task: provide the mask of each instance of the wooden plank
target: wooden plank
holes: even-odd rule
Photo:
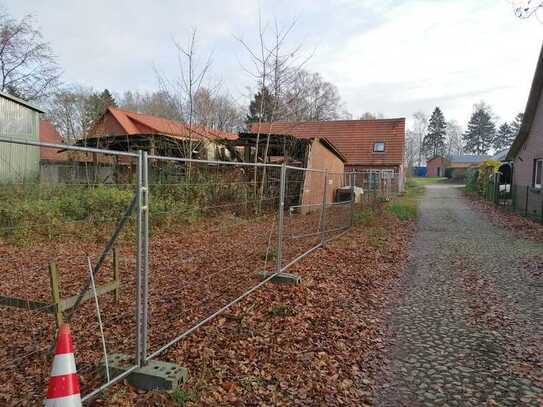
[[[30,310],[38,310],[46,312],[53,312],[56,308],[55,304],[51,304],[33,301],[17,298],[4,296],[0,296],[0,305],[8,306]]]
[[[60,294],[58,274],[57,269],[55,263],[49,263],[49,269],[50,283],[52,299],[53,304],[60,304]],[[55,317],[58,328],[62,325],[63,321],[62,309],[57,306],[55,310]]]
[[[100,286],[96,287],[97,297],[115,290],[119,288],[119,281],[113,281]],[[67,310],[73,307],[77,300],[78,295],[74,295],[74,296],[66,298],[60,301],[59,306],[59,310],[63,311]],[[82,298],[81,302],[84,302],[94,297],[93,291],[89,289],[85,293]]]

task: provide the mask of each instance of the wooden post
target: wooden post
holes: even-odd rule
[[[49,263],[49,269],[50,283],[52,299],[53,304],[55,307],[54,311],[57,325],[59,328],[63,322],[63,316],[61,308],[60,299],[59,282],[57,269],[55,263]]]
[[[113,259],[113,267],[114,281],[116,282],[117,286],[117,287],[114,291],[114,298],[116,303],[118,303],[120,298],[120,274],[118,265],[119,261],[118,255],[116,246],[115,248],[114,246],[112,253]]]

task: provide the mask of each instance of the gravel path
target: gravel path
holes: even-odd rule
[[[396,306],[391,311],[389,325],[391,338],[387,344],[388,373],[378,392],[377,406],[543,406],[543,280],[541,274],[543,259],[543,245],[514,237],[507,231],[491,224],[485,215],[473,209],[457,186],[438,184],[429,186],[421,203],[417,234],[410,251],[409,268],[401,287],[402,295]]]

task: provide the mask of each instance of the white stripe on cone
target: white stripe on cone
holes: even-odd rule
[[[53,399],[46,400],[45,407],[81,407],[82,405],[80,394],[77,394]]]
[[[66,354],[60,354],[54,356],[53,366],[51,376],[58,376],[76,373],[76,367],[73,353],[68,353]]]

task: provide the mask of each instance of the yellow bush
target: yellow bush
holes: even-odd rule
[[[502,164],[501,161],[489,159],[482,162],[479,167],[478,178],[479,192],[484,195],[485,195],[489,186],[489,182],[493,176],[493,175],[497,173]]]

